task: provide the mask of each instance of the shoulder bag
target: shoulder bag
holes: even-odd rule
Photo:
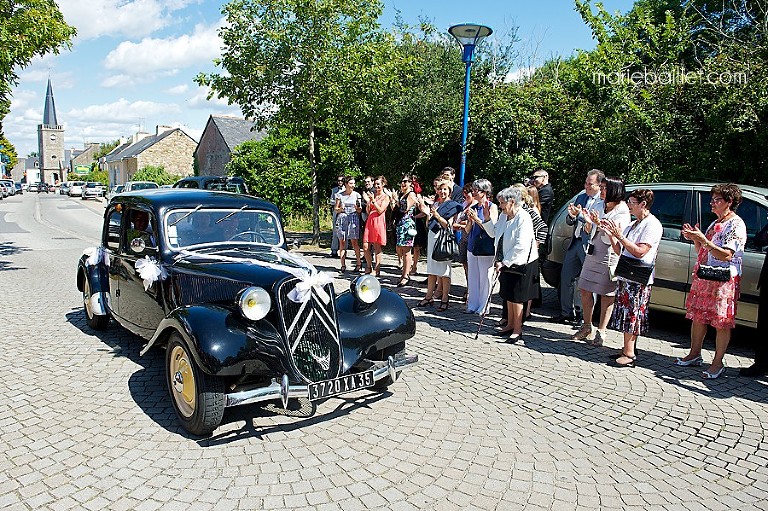
[[[459,250],[455,235],[450,228],[441,228],[436,234],[436,236],[431,256],[433,260],[440,262],[447,262],[457,260],[459,255]]]
[[[483,227],[479,227],[479,235],[476,237],[472,254],[476,256],[492,256],[495,252],[495,239],[489,236]]]
[[[647,285],[654,268],[654,264],[650,263],[646,263],[638,259],[622,254],[619,258],[615,272],[615,276],[623,278],[630,281],[644,285]]]
[[[699,266],[696,272],[697,277],[704,280],[726,282],[731,279],[730,265],[728,266],[699,265]]]
[[[501,271],[507,273],[517,275],[525,275],[526,271],[527,263],[523,264],[511,264],[508,266],[503,266]],[[532,251],[533,244],[532,242],[529,252],[528,256],[526,260],[528,260]]]

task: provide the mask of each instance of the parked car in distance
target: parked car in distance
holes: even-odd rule
[[[0,199],[4,199],[8,197],[10,194],[8,190],[5,185],[1,182],[0,183]]]
[[[692,280],[692,274],[697,258],[693,243],[683,238],[681,232],[683,223],[698,224],[704,231],[715,218],[709,206],[711,188],[715,183],[656,183],[627,185],[628,192],[638,188],[646,188],[655,192],[651,212],[662,222],[663,234],[656,262],[653,288],[650,299],[650,308],[685,314],[685,302]],[[749,185],[739,185],[743,195],[743,201],[736,212],[745,222],[747,229],[747,241],[742,264],[741,292],[736,319],[736,323],[756,329],[759,292],[757,288],[758,280],[768,244],[768,189]],[[573,227],[566,224],[567,204],[575,200],[576,195],[551,218],[547,246],[547,257],[542,263],[542,275],[547,283],[555,287],[559,287],[559,277],[565,252],[565,246],[573,231]]]
[[[19,182],[17,182],[13,185],[15,186],[16,194],[18,195],[22,195],[23,193],[23,187],[21,183]]]
[[[156,183],[148,181],[129,181],[124,184],[123,192],[128,192],[140,190],[156,189],[160,186]]]
[[[36,192],[38,188],[38,184],[40,183],[30,183],[29,185],[28,183],[27,191],[30,192]]]
[[[44,182],[40,182],[37,186],[37,193],[49,193],[56,190],[54,186]]]
[[[175,188],[191,188],[211,190],[225,191],[242,194],[248,194],[248,190],[245,182],[242,177],[224,176],[191,176],[178,181],[172,186]]]
[[[13,181],[9,179],[4,179],[0,180],[4,186],[7,190],[8,195],[11,196],[15,195],[16,191],[16,189],[15,185]]]
[[[94,198],[99,199],[103,196],[103,187],[101,183],[97,182],[87,182],[83,188],[81,195],[81,199],[85,200],[90,198]]]
[[[109,191],[106,195],[107,201],[111,200],[113,196],[118,194],[122,192],[124,188],[124,185],[113,185]]]
[[[83,181],[74,181],[69,184],[68,196],[73,197],[77,196],[82,197],[83,189],[86,183]]]
[[[59,188],[59,194],[64,195],[68,195],[68,194],[70,187],[70,183],[68,182],[62,182]]]
[[[411,310],[398,294],[383,288],[374,275],[359,275],[348,289],[336,296],[332,275],[320,273],[300,255],[287,251],[281,216],[275,205],[257,198],[229,193],[194,190],[141,190],[114,196],[105,209],[101,245],[88,250],[78,263],[76,285],[81,292],[88,326],[99,331],[108,327],[110,318],[148,341],[140,355],[153,348],[165,348],[165,382],[179,422],[190,434],[207,435],[220,425],[225,407],[276,400],[287,406],[289,399],[306,398],[313,402],[360,389],[383,390],[395,382],[401,371],[418,363],[418,356],[406,353],[406,341],[414,336],[416,323]]]

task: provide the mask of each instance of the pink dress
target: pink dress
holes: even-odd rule
[[[721,247],[731,248],[735,253],[729,265],[733,268],[731,280],[724,282],[701,279],[695,274],[700,264],[716,264],[705,247],[701,247],[698,253],[690,291],[686,300],[686,317],[698,323],[708,324],[718,329],[731,328],[735,327],[735,319],[740,292],[740,286],[741,260],[746,239],[746,226],[741,218],[735,215],[727,221],[722,223],[714,222],[707,230],[705,234],[706,238]]]
[[[368,243],[386,245],[386,209],[380,214],[376,208],[372,207],[367,218],[363,235],[363,243]],[[373,202],[380,208],[389,201],[389,197],[383,193],[378,197],[374,197]]]

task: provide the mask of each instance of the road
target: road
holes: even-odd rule
[[[526,326],[524,343],[497,344],[486,327],[476,341],[477,317],[462,314],[455,302],[447,313],[417,309],[418,330],[409,347],[421,356],[421,364],[381,395],[364,391],[329,400],[315,407],[296,399],[286,411],[272,404],[227,409],[222,426],[206,439],[191,438],[178,427],[164,384],[162,352],[152,351],[140,358],[142,341],[113,324],[103,333],[88,329],[75,283],[76,263],[84,248],[97,244],[103,207],[99,202],[32,194],[0,201],[0,343],[0,509],[217,509],[396,509],[568,510],[573,509],[768,509],[768,384],[737,377],[737,367],[750,364],[749,351],[737,345],[726,357],[726,377],[702,382],[696,369],[673,367],[671,358],[686,353],[685,330],[664,323],[685,324],[685,319],[671,316],[640,341],[639,368],[611,368],[604,363],[620,344],[619,335],[611,332],[606,348],[593,348],[567,339],[572,331],[538,316]],[[307,252],[306,257],[322,270],[339,262]],[[396,281],[396,270],[390,257],[382,281],[391,287]],[[412,306],[423,293],[423,286],[401,290]],[[707,342],[704,361],[711,360],[713,345]],[[459,274],[453,294],[464,294]],[[348,280],[336,279],[337,291],[349,286]]]

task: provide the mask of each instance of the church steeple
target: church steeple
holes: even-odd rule
[[[43,125],[48,126],[58,126],[55,105],[52,88],[51,82],[49,77],[48,81],[45,104],[44,108]]]

